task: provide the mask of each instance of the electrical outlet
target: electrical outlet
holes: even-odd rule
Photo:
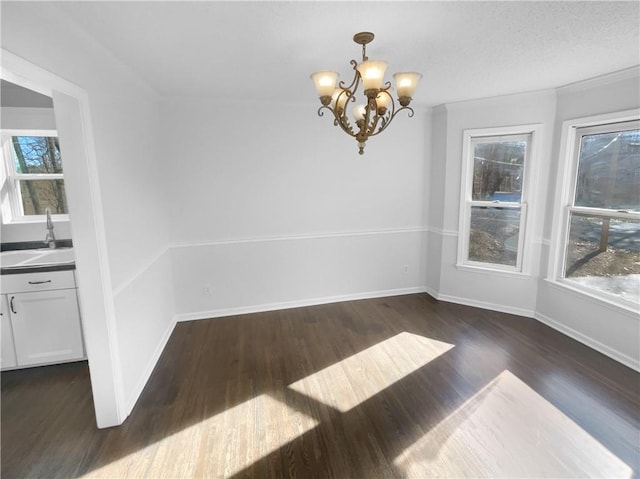
[[[403,271],[406,275],[408,273],[409,269],[409,265],[404,265],[403,267]]]
[[[206,283],[203,287],[202,292],[203,296],[211,296],[212,294],[212,289],[211,285],[207,284]]]

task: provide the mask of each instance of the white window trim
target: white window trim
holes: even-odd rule
[[[46,222],[46,215],[24,215],[17,182],[18,179],[64,179],[64,173],[60,174],[18,174],[15,169],[11,141],[12,136],[31,136],[58,137],[57,130],[27,129],[2,129],[0,132],[2,164],[0,187],[2,192],[1,205],[2,223],[9,224],[40,223]],[[52,214],[52,218],[59,222],[69,221],[69,214]]]
[[[468,129],[463,131],[463,144],[461,178],[457,262],[456,267],[461,270],[478,271],[487,271],[512,276],[531,276],[533,267],[532,258],[532,235],[527,232],[531,230],[534,219],[534,210],[529,203],[529,198],[535,197],[532,190],[536,184],[540,161],[540,154],[542,142],[542,124],[528,124],[523,125],[477,129]],[[520,203],[502,202],[484,202],[472,201],[477,205],[482,203],[494,207],[515,208],[519,207],[521,212],[517,262],[516,266],[503,265],[470,261],[466,258],[469,246],[470,228],[470,215],[467,210],[472,200],[473,163],[470,159],[472,139],[487,137],[512,136],[522,135],[531,137],[524,164],[524,181],[522,185],[522,194]]]
[[[546,281],[569,290],[580,293],[589,298],[608,305],[638,312],[637,304],[594,289],[585,287],[577,283],[563,278],[564,265],[569,231],[569,216],[571,209],[596,213],[600,210],[596,208],[571,207],[575,191],[575,178],[577,174],[578,159],[576,154],[578,129],[589,127],[612,124],[636,120],[640,120],[640,112],[636,109],[606,114],[567,120],[563,122],[561,141],[558,160],[558,171],[555,195],[557,205],[553,212],[551,242]],[[626,216],[625,212],[617,214],[621,216]]]

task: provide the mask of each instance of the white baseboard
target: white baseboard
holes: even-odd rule
[[[154,369],[157,364],[164,349],[176,325],[175,315],[170,322],[167,328],[149,360],[135,388],[131,393],[126,405],[127,409],[124,414],[124,418],[128,417],[142,393]]]
[[[553,319],[541,313],[535,313],[535,319],[556,330],[580,342],[605,355],[621,363],[630,368],[640,372],[640,363],[629,356],[614,349],[576,330],[556,321]]]
[[[440,301],[448,302],[475,307],[482,309],[490,310],[510,314],[527,317],[528,318],[534,318],[534,311],[527,309],[514,307],[488,302],[448,295],[441,294],[430,288],[426,287],[423,290],[428,294]]]
[[[554,329],[559,332],[568,336],[617,361],[630,368],[640,372],[640,363],[631,357],[612,348],[590,337],[556,321],[547,316],[537,312],[518,308],[514,308],[501,305],[452,296],[439,294],[434,290],[425,286],[424,291],[431,296],[438,300],[471,306],[533,318]]]
[[[175,322],[179,322],[237,315],[286,309],[347,301],[411,294],[426,292],[423,287],[411,287],[406,288],[359,293],[351,294],[299,300],[284,302],[245,306],[187,313],[176,314],[174,317]]]
[[[428,286],[424,286],[422,290],[435,299],[438,299],[438,295],[437,291]]]

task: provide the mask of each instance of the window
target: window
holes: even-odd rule
[[[597,294],[603,294],[614,300],[630,301],[636,303],[640,302],[640,122],[636,120],[579,127],[573,129],[573,147],[569,154],[572,166],[567,185],[566,212],[564,216],[561,263],[558,276],[572,285]]]
[[[516,272],[523,272],[525,243],[525,227],[527,220],[527,198],[531,173],[532,154],[534,145],[534,137],[539,134],[540,126],[531,126],[477,130],[465,130],[464,139],[460,221],[458,251],[458,266]]]
[[[14,221],[40,220],[48,208],[53,215],[67,215],[68,213],[64,184],[63,165],[56,131],[18,131],[8,132],[4,131],[2,135],[3,152],[2,211],[5,222]]]

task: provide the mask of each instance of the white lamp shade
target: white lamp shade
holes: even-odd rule
[[[396,83],[396,87],[399,98],[407,97],[412,98],[419,81],[422,77],[421,73],[411,72],[400,72],[393,75],[393,76]]]
[[[356,67],[363,81],[363,90],[378,89],[382,86],[385,72],[387,68],[388,64],[386,61],[372,60],[368,60],[362,62]]]
[[[334,92],[335,86],[338,76],[338,72],[325,70],[323,71],[319,71],[312,74],[311,77],[317,90],[319,97],[327,96],[331,96]]]
[[[337,109],[344,110],[348,97],[346,90],[339,88],[335,88],[333,95],[332,93],[331,107]]]
[[[390,91],[386,91],[388,92],[381,92],[377,95],[376,100],[376,105],[378,109],[382,108],[389,109],[392,100]]]
[[[352,114],[355,120],[358,121],[363,120],[366,112],[366,108],[365,105],[356,105],[352,110]]]

